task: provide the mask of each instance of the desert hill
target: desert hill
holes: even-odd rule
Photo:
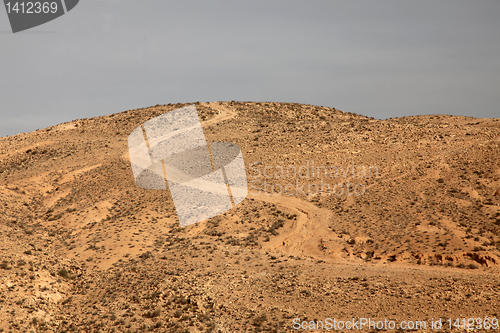
[[[250,191],[244,202],[222,215],[181,229],[169,190],[145,190],[135,185],[130,166],[127,139],[133,129],[153,117],[190,104],[158,105],[90,119],[81,119],[33,132],[0,139],[0,331],[117,332],[163,331],[168,332],[242,332],[247,331],[292,332],[293,319],[312,320],[359,317],[409,319],[499,317],[500,219],[500,120],[440,115],[379,120],[326,107],[281,103],[230,102],[196,103],[207,142],[233,142],[242,149]]]

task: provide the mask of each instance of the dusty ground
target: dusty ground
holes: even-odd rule
[[[428,324],[442,317],[444,332],[449,318],[500,318],[500,160],[500,120],[438,115],[379,120],[324,107],[278,103],[221,102],[197,104],[207,140],[233,142],[242,148],[250,186],[248,199],[223,215],[181,229],[168,190],[145,190],[135,185],[128,157],[127,137],[132,130],[146,120],[188,104],[160,105],[97,118],[78,120],[25,134],[0,139],[0,332],[293,332],[295,317],[309,326],[328,317],[346,321],[355,318],[402,321],[425,320]]]

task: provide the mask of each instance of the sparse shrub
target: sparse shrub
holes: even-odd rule
[[[64,278],[69,278],[69,272],[65,269],[63,268],[58,271],[58,275]]]
[[[370,259],[374,256],[374,251],[367,251],[366,254],[366,258],[367,260]]]
[[[161,312],[161,311],[160,309],[156,309],[152,314],[153,319],[155,317],[156,317],[160,316]]]
[[[187,304],[189,301],[183,296],[182,296],[177,298],[176,297],[175,302],[178,302],[176,303],[184,305]]]
[[[144,318],[155,318],[160,316],[161,314],[161,310],[159,309],[154,310],[156,311],[146,311],[143,315]]]
[[[10,270],[11,268],[9,264],[5,259],[0,265],[0,268],[7,270]]]
[[[57,214],[49,218],[48,217],[48,221],[54,221],[59,219],[62,218],[63,214],[62,213],[58,213],[60,214]]]
[[[266,231],[268,232],[275,236],[279,234],[275,229],[271,227],[272,228],[270,228]]]
[[[252,245],[256,245],[258,244],[257,240],[258,240],[255,234],[253,233],[252,233],[246,237],[245,240],[245,245],[248,246]]]
[[[150,251],[146,251],[148,252],[142,253],[143,254],[139,255],[139,258],[144,259],[142,260],[148,259],[154,256],[152,254]]]
[[[239,246],[240,244],[240,243],[239,239],[235,238],[233,238],[230,236],[226,243],[227,244],[234,246]]]
[[[219,232],[215,230],[209,230],[205,229],[204,232],[206,235],[210,236],[219,237],[223,235],[223,233],[221,232]]]
[[[71,302],[73,298],[71,296],[69,297],[64,299],[61,304],[63,305],[67,304]]]
[[[286,222],[282,219],[278,219],[277,221],[273,222],[272,228],[277,229],[278,229],[284,226],[284,222]]]
[[[300,293],[301,294],[307,297],[309,297],[311,294],[312,293],[308,290],[301,290]]]
[[[266,320],[267,322],[267,316],[265,314],[261,314],[263,315],[257,317],[253,319],[252,324],[254,326],[258,327],[262,326],[262,325]]]

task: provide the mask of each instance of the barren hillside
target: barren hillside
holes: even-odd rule
[[[438,115],[379,120],[324,107],[297,104],[234,102],[196,103],[207,142],[222,141],[236,143],[243,152],[249,186],[249,196],[232,210],[203,222],[181,228],[168,190],[146,190],[135,185],[130,165],[127,141],[130,132],[148,119],[189,104],[158,105],[90,119],[77,120],[33,132],[0,139],[0,331],[67,332],[293,332],[294,318],[309,322],[331,318],[343,319],[360,318],[412,320],[500,317],[500,120]]]

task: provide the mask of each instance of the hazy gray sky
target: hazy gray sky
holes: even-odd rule
[[[291,1],[236,1],[82,0],[73,10],[58,19],[26,31],[12,34],[5,9],[0,7],[0,137],[25,132],[76,119],[104,115],[157,104],[221,100],[294,102],[326,106],[379,118],[438,113],[486,117],[500,117],[500,0],[366,1]]]

